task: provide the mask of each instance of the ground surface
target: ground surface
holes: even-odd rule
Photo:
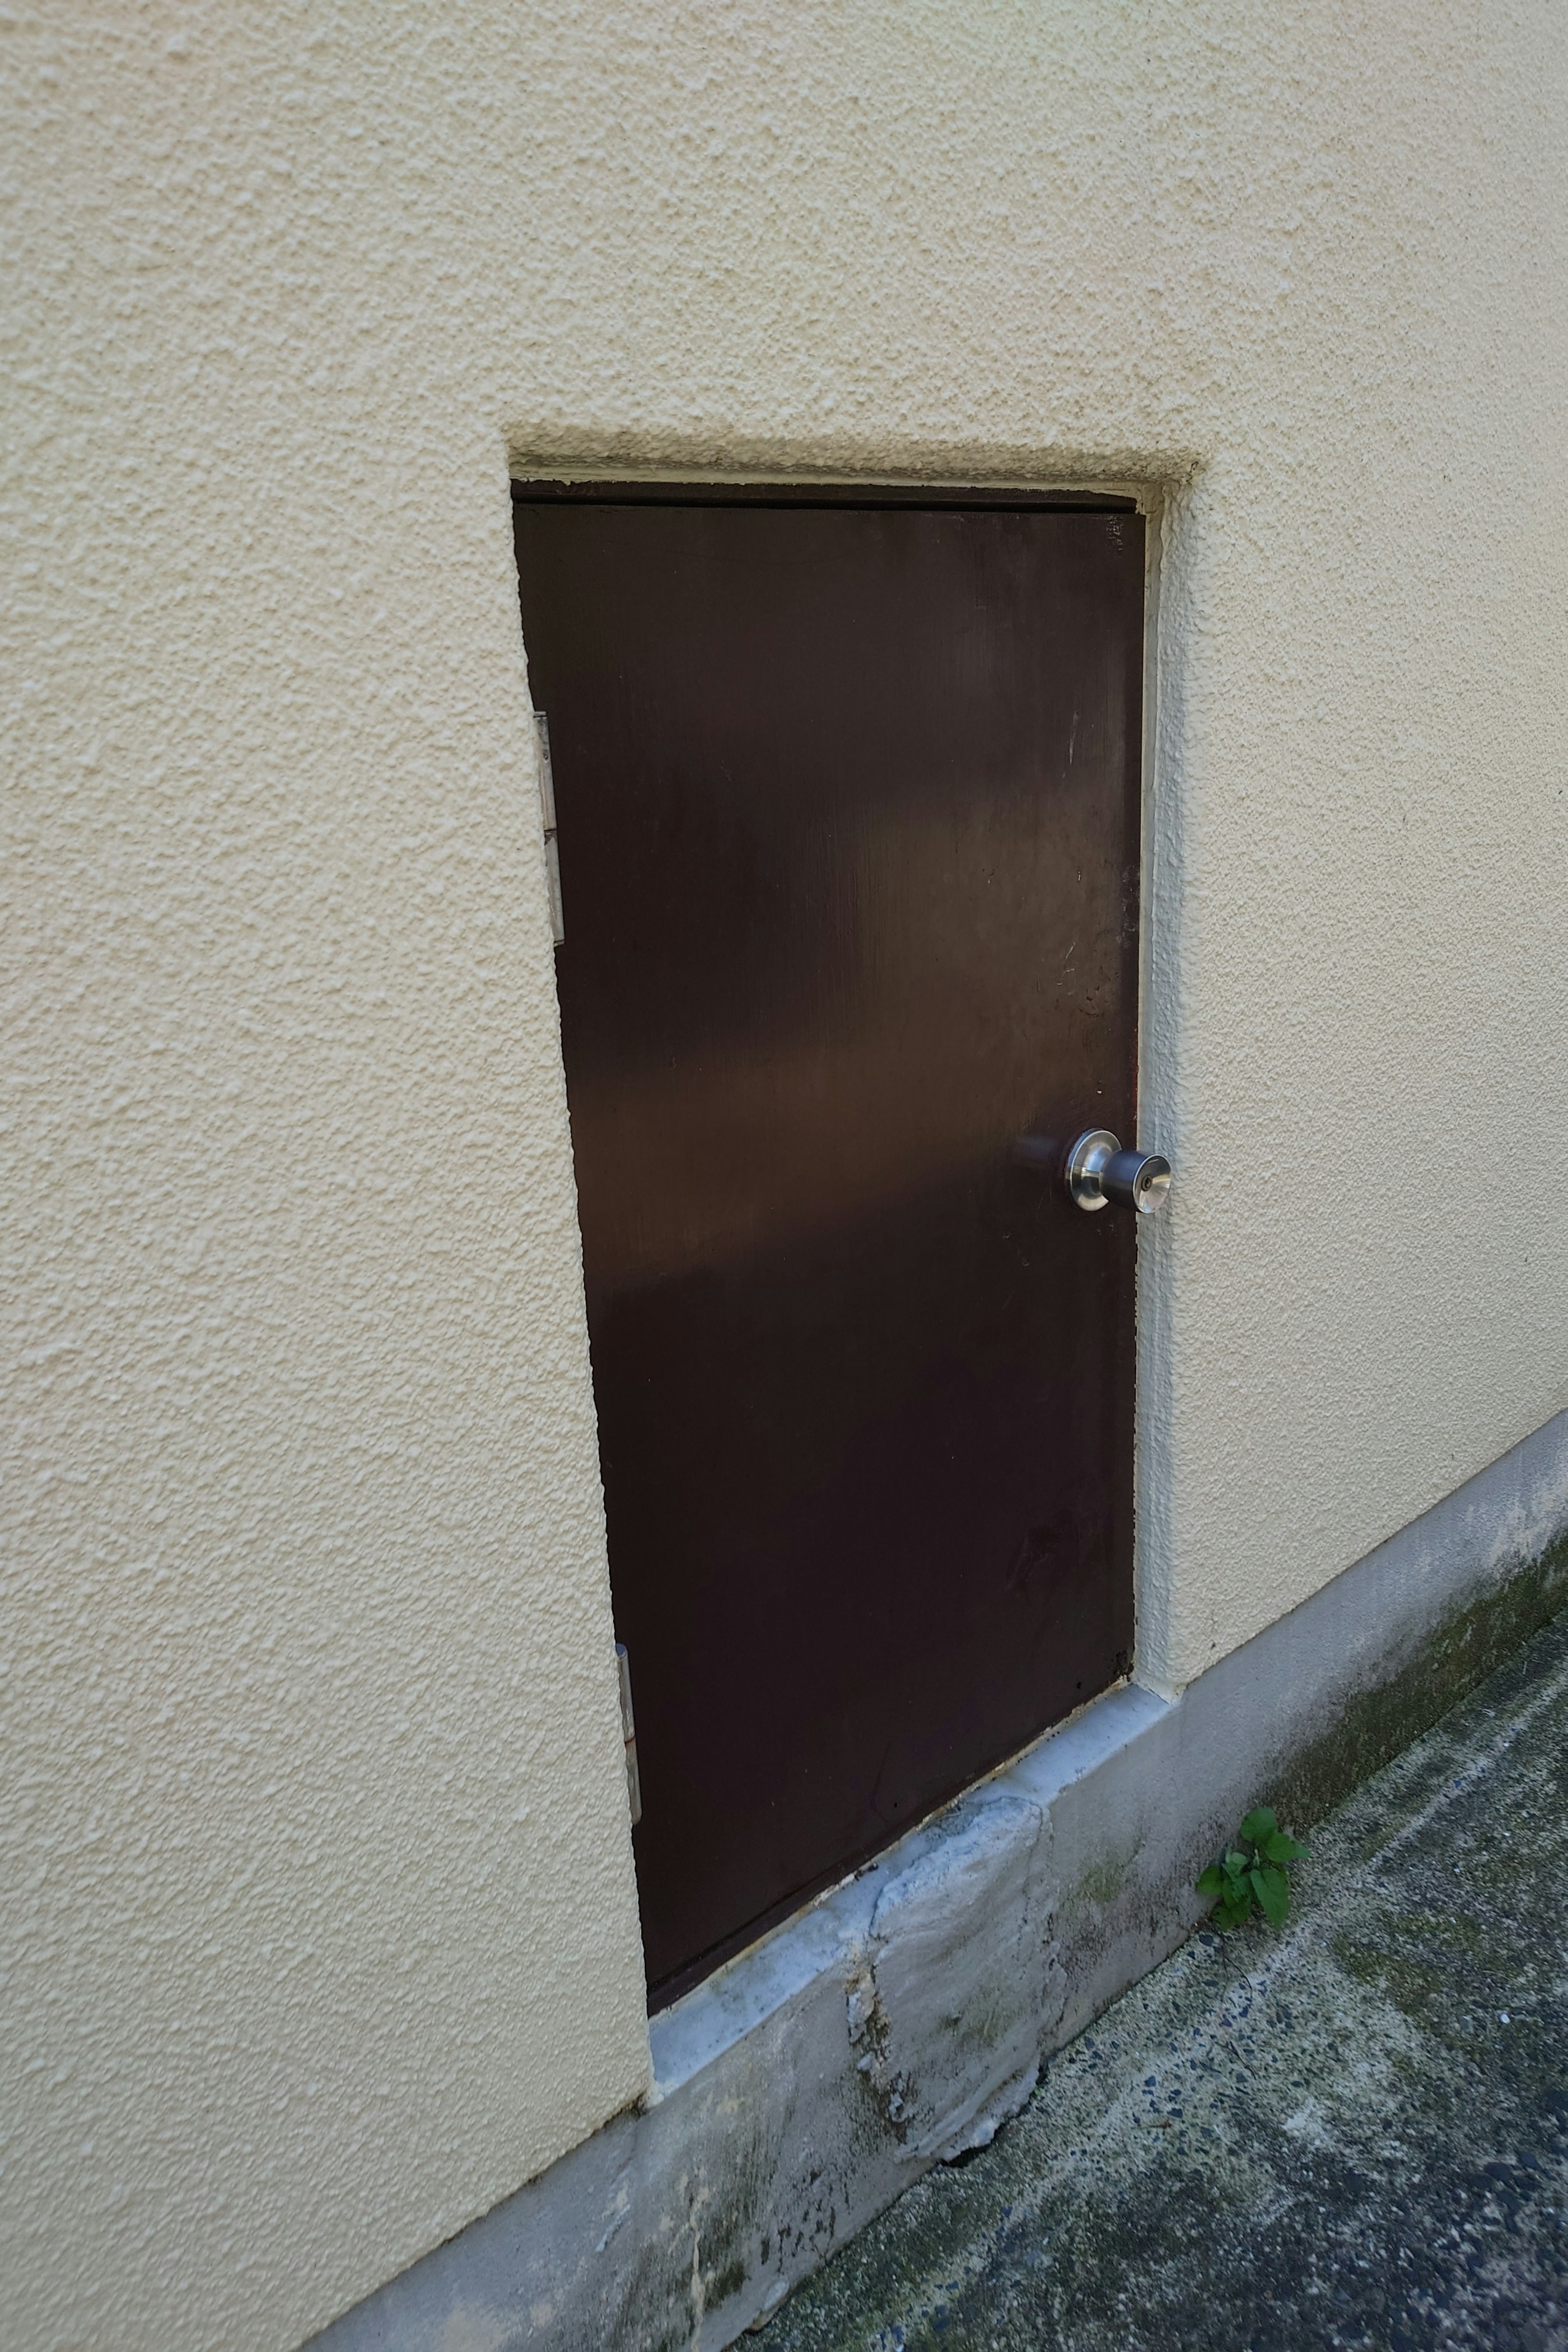
[[[1292,2347],[1568,2352],[1568,1618],[1561,1619],[1313,1833],[1287,1927],[1194,1939],[1051,2063],[1033,2101],[987,2150],[927,2178],[787,2304],[758,2341],[769,2352],[1292,2352]]]

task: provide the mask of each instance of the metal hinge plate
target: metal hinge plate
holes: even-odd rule
[[[563,908],[556,828],[555,800],[547,714],[536,709],[533,713],[539,745],[539,779],[549,902],[553,941],[558,947],[564,940]]]
[[[630,1818],[634,1827],[641,1821],[642,1809],[628,1654],[626,1644],[617,1642],[616,1645],[619,1681],[620,1699]]]

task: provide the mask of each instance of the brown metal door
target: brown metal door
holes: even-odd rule
[[[1143,579],[1142,520],[1124,510],[548,490],[519,489],[517,545],[530,681],[552,745],[565,937],[557,961],[616,1626],[631,1654],[645,1811],[636,1841],[647,1973],[665,1996],[1125,1672],[1131,1645],[1134,1220],[1077,1211],[1015,1146],[1100,1125],[1133,1138]]]

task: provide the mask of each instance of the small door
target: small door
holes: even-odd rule
[[[518,490],[517,547],[530,681],[552,748],[563,919],[559,985],[617,1634],[629,1646],[644,1803],[636,1845],[649,1988],[663,1999],[1127,1671],[1131,1655],[1134,1218],[1076,1210],[1041,1163],[1085,1128],[1134,1136],[1144,529],[1125,509],[537,488]]]

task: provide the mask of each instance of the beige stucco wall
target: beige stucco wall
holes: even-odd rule
[[[1149,480],[1167,486],[1145,1132],[1178,1160],[1179,1191],[1145,1261],[1142,1666],[1180,1683],[1568,1402],[1568,1257],[1550,1168],[1568,1142],[1568,818],[1563,739],[1568,21],[1553,0],[910,5],[500,4],[101,8],[22,0],[0,37],[8,214],[5,693],[9,928],[5,1865],[5,2337],[17,2347],[283,2347],[487,2205],[640,2090],[646,2056],[570,1177],[509,529],[507,465],[594,457],[651,467]]]

